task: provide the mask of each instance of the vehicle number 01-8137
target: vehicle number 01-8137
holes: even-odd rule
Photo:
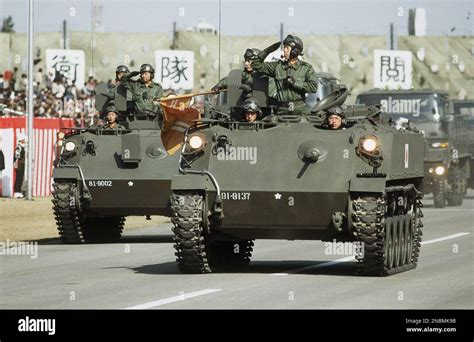
[[[221,194],[221,198],[224,200],[249,200],[250,198],[250,193],[246,192],[222,192]]]
[[[88,182],[88,186],[95,187],[111,187],[112,185],[112,181],[110,180],[89,180]]]

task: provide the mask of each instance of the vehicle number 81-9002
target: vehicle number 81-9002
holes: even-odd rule
[[[250,198],[250,193],[246,192],[222,192],[221,194],[221,198],[224,200],[249,200]]]
[[[99,181],[93,180],[89,180],[88,182],[88,186],[95,187],[111,187],[112,185],[112,181],[110,180],[97,180]]]

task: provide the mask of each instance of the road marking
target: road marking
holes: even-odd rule
[[[347,257],[314,265],[304,267],[288,271],[285,273],[274,273],[270,275],[277,276],[286,276],[290,274],[300,273],[305,271],[318,269],[335,265],[337,264],[355,260],[354,256]],[[466,232],[463,232],[455,234],[435,239],[420,242],[422,245],[434,243],[451,239],[471,234]]]
[[[164,305],[175,302],[177,302],[196,297],[205,295],[222,291],[222,289],[207,289],[188,293],[184,293],[181,295],[176,296],[158,300],[126,308],[124,309],[136,310],[147,309]]]
[[[429,244],[438,242],[446,240],[453,239],[458,237],[463,236],[470,234],[471,233],[464,232],[460,232],[462,233],[459,233],[443,237],[435,239],[424,241],[421,242],[421,245]]]
[[[474,211],[474,209],[470,209],[456,208],[445,208],[441,209],[431,208],[423,208],[423,212],[426,211],[443,211],[441,212],[450,211],[459,211],[463,212],[468,211]]]

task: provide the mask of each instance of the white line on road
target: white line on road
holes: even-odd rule
[[[192,298],[209,294],[222,291],[222,289],[207,289],[188,293],[184,293],[180,295],[154,301],[126,308],[124,309],[133,309],[131,310],[140,309],[147,309],[160,306],[171,303],[181,301]]]
[[[451,211],[462,211],[460,212],[469,211],[474,211],[474,209],[462,208],[445,208],[441,209],[433,208],[423,208],[423,212],[426,211],[438,211],[442,212]]]
[[[438,242],[455,238],[466,235],[471,234],[466,232],[462,232],[460,233],[459,233],[443,237],[435,239],[424,241],[421,242],[421,245],[429,244]]]
[[[304,267],[288,271],[285,273],[274,273],[270,275],[277,276],[286,276],[290,274],[293,274],[316,269],[332,266],[341,263],[350,261],[355,260],[354,256],[347,257],[314,265]],[[452,239],[470,234],[470,233],[464,232],[455,234],[435,239],[420,242],[422,245],[434,243],[447,240]]]

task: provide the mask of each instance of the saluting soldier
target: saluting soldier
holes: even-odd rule
[[[124,65],[121,65],[117,66],[115,73],[116,76],[114,81],[113,82],[114,85],[116,85],[121,81],[123,77],[130,73],[130,71],[128,67]]]
[[[161,115],[162,112],[159,103],[159,99],[163,97],[164,91],[160,84],[153,82],[155,70],[150,64],[142,64],[139,72],[135,71],[123,77],[121,81],[124,86],[132,93],[132,100],[135,104],[136,113],[151,113],[157,115]],[[137,76],[140,75],[139,81],[135,81],[130,78]]]
[[[310,113],[310,109],[305,103],[305,98],[307,93],[313,93],[317,91],[317,79],[316,74],[312,66],[308,63],[300,60],[298,56],[302,55],[303,47],[303,42],[298,36],[288,35],[283,42],[283,60],[271,62],[263,62],[263,58],[258,58],[253,61],[253,69],[275,79],[276,95],[278,102],[278,107],[277,114],[281,115],[285,114],[306,115]],[[280,43],[275,43],[270,48]]]

